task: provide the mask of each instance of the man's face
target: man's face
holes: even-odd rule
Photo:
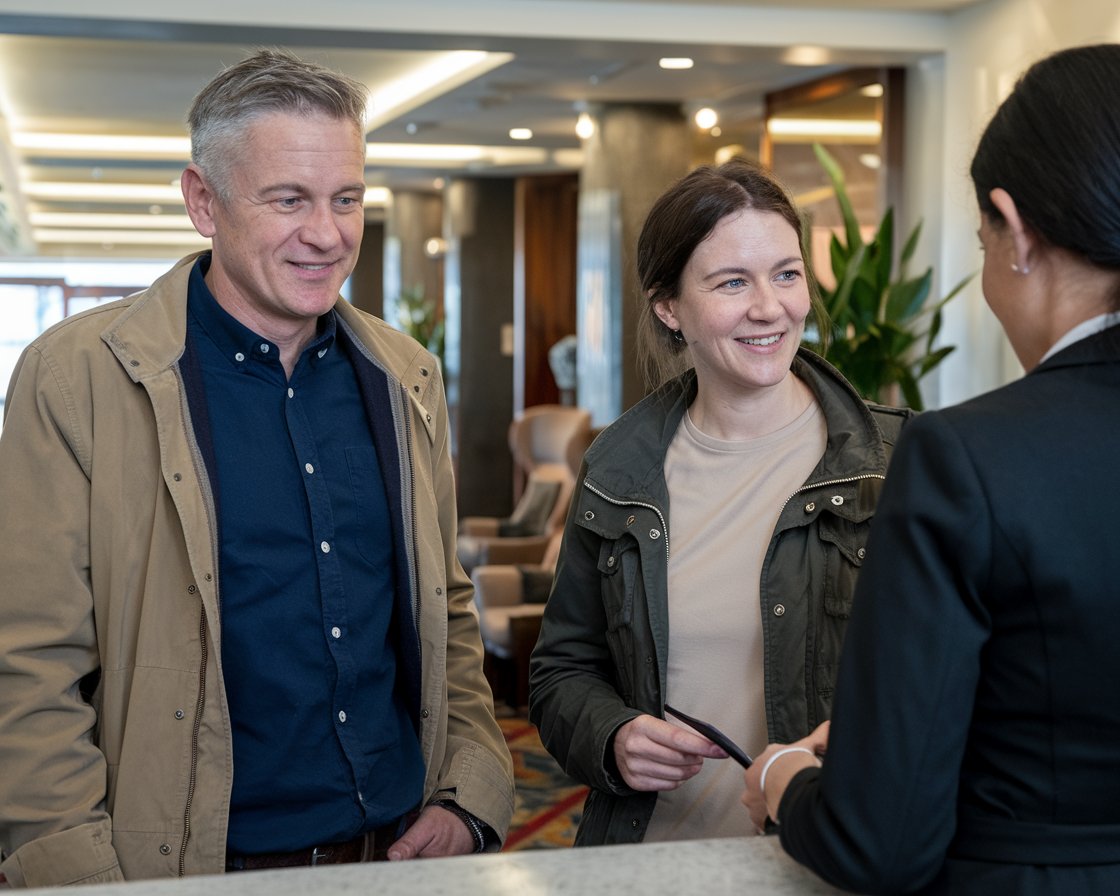
[[[318,114],[271,113],[248,125],[229,170],[228,196],[224,200],[212,192],[207,202],[214,257],[206,279],[218,302],[238,320],[265,337],[280,341],[314,332],[315,319],[329,310],[337,299],[340,288],[356,264],[363,230],[364,138],[353,123]]]

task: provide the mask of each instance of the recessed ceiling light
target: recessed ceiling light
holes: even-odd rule
[[[512,128],[509,132],[510,138],[516,140],[527,140],[532,139],[533,133],[531,129],[527,128]]]
[[[595,123],[589,113],[585,112],[581,112],[577,119],[575,129],[576,135],[582,139],[589,139],[595,133]]]
[[[718,114],[711,108],[706,107],[699,109],[695,114],[694,119],[696,126],[703,130],[709,130],[715,126],[718,122]]]
[[[659,60],[659,65],[662,69],[671,70],[684,70],[691,69],[694,65],[694,60],[687,57],[664,57]]]

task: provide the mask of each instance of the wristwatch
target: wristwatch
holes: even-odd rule
[[[458,817],[466,826],[471,833],[474,840],[474,853],[480,853],[484,851],[487,845],[487,826],[472,814],[461,807],[451,799],[441,799],[432,803],[445,809]]]

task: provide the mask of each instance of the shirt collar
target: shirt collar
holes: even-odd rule
[[[1074,343],[1120,323],[1120,312],[1108,312],[1088,319],[1075,326],[1065,334],[1044,354],[1039,363],[1044,362],[1058,352]]]
[[[255,357],[260,360],[279,359],[279,347],[245,326],[222,307],[213,295],[204,279],[211,261],[211,253],[203,253],[192,268],[188,286],[188,311],[210,338],[223,356],[239,367]],[[308,356],[313,364],[323,357],[334,342],[336,331],[335,314],[333,310],[319,317],[316,335],[304,349],[303,355]]]

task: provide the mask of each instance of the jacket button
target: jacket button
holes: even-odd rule
[[[419,386],[418,384],[413,386],[413,388],[414,392],[419,393],[421,390],[420,384]]]
[[[840,495],[834,495],[830,500],[833,505],[837,506],[841,506],[844,502],[844,498]]]
[[[640,823],[639,819],[635,818],[631,820],[631,827],[636,830],[640,827]]]
[[[590,510],[584,512],[584,519],[591,522],[595,517],[595,513]]]
[[[616,564],[616,559],[613,555],[607,559],[607,567],[612,567]]]
[[[174,714],[174,715],[177,720],[182,720],[185,716],[185,712],[181,709],[177,709]]]
[[[778,604],[774,607],[773,612],[775,616],[780,617],[785,614],[785,608],[783,604]]]
[[[866,557],[866,552],[865,548],[860,547],[856,553],[858,558],[862,560]]]
[[[633,524],[636,520],[636,516],[630,515],[626,521],[626,525],[629,526]]]
[[[189,594],[194,594],[197,592],[197,588],[195,584],[189,585],[187,590]]]
[[[649,537],[652,539],[658,539],[661,534],[659,530],[655,529],[651,529],[649,532]]]
[[[172,850],[170,845],[166,843],[160,844],[159,850],[162,855],[166,856],[170,854]]]
[[[421,367],[420,370],[421,375],[425,377],[429,375],[429,371],[426,367]]]
[[[815,509],[815,502],[811,502],[806,504],[804,509],[806,513],[812,513]]]
[[[430,713],[427,708],[423,708],[420,712],[420,716],[425,719],[429,717]]]
[[[173,476],[173,480],[177,482],[181,481],[182,479],[182,474],[180,473],[174,473]]]

